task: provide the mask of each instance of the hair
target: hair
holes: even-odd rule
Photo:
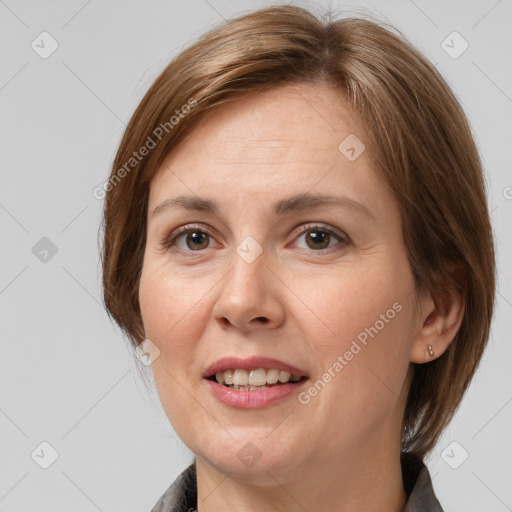
[[[417,295],[448,289],[465,295],[462,323],[449,347],[442,355],[425,364],[411,363],[411,379],[403,417],[402,452],[412,452],[421,459],[431,450],[457,410],[479,364],[489,337],[495,297],[495,253],[481,161],[465,113],[451,90],[436,68],[394,27],[358,17],[325,20],[298,6],[275,6],[245,14],[212,29],[175,57],[153,82],[130,119],[115,156],[105,195],[103,224],[104,236],[102,252],[103,298],[108,315],[114,319],[135,349],[145,338],[138,296],[145,244],[149,186],[165,156],[183,140],[186,132],[212,107],[272,87],[296,83],[329,83],[338,91],[365,134],[365,144],[377,173],[391,189],[401,210],[403,235]],[[453,265],[460,269],[456,278]]]

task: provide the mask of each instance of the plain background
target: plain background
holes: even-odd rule
[[[147,512],[193,457],[170,427],[155,393],[146,392],[136,371],[134,357],[118,329],[111,324],[101,304],[98,234],[103,203],[92,195],[95,187],[106,179],[125,125],[144,93],[168,61],[208,29],[228,18],[274,3],[265,1],[189,0],[185,2],[164,1],[76,0],[69,1],[0,0],[0,45],[3,51],[0,69],[0,125],[2,184],[0,191],[0,299],[2,356],[0,360],[0,512],[87,512],[102,511]],[[446,512],[512,511],[511,469],[512,377],[510,373],[512,313],[511,257],[512,183],[511,167],[512,115],[512,0],[453,1],[399,0],[385,2],[293,2],[319,11],[328,7],[344,16],[368,13],[396,26],[436,65],[457,95],[469,117],[485,166],[498,255],[499,283],[492,336],[482,364],[456,416],[427,463],[433,478],[434,489]],[[470,46],[457,59],[449,56],[441,43],[456,30]],[[58,44],[57,50],[45,60],[31,47],[32,41],[50,50],[49,36],[38,36],[46,30]],[[51,456],[51,449],[40,443],[48,442],[59,456],[47,470],[35,462]],[[464,43],[457,35],[451,46],[459,50]]]

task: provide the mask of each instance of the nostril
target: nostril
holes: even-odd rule
[[[263,323],[267,323],[268,321],[269,320],[265,317],[259,317],[255,320],[258,320]]]

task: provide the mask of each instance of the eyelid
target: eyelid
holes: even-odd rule
[[[311,230],[316,229],[326,232],[338,238],[342,244],[349,245],[352,243],[350,238],[347,234],[331,225],[318,221],[311,221],[306,223],[302,222],[292,230],[293,240]],[[204,224],[191,223],[186,224],[168,232],[166,231],[161,241],[161,246],[169,250],[175,245],[175,241],[183,234],[187,234],[192,231],[199,231],[208,234],[210,237],[215,238],[215,230]],[[332,251],[336,246],[318,250],[311,249],[310,252],[322,254],[326,251]],[[186,253],[202,252],[201,250],[195,251],[187,250]]]
[[[343,242],[347,244],[351,243],[349,236],[342,231],[329,224],[323,222],[317,221],[318,222],[313,221],[305,223],[301,223],[298,227],[293,229],[292,235],[299,236],[315,228],[319,230],[324,231],[337,237]],[[321,252],[322,250],[317,251],[312,252]]]
[[[191,224],[186,224],[175,229],[170,231],[166,231],[161,241],[161,245],[167,249],[170,249],[178,237],[189,232],[194,230],[206,233],[213,238],[215,237],[214,230],[209,227],[207,227],[203,224],[189,223]],[[193,250],[188,252],[194,252]]]

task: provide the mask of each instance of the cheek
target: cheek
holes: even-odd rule
[[[139,300],[146,337],[156,344],[160,351],[160,356],[151,364],[155,386],[163,408],[174,429],[180,432],[186,431],[190,415],[194,413],[194,401],[189,397],[194,390],[189,389],[191,369],[193,368],[195,350],[200,334],[196,330],[200,323],[196,317],[198,313],[197,298],[190,296],[191,288],[174,276],[171,278],[168,271],[153,264],[143,267],[139,288]]]
[[[183,290],[189,292],[191,287],[186,287],[175,278],[170,278],[168,274],[148,266],[142,272],[139,290],[139,299],[146,337],[156,344],[160,351],[159,357],[151,364],[156,389],[163,407],[171,424],[179,428],[183,417],[187,417],[187,411],[191,406],[190,393],[194,391],[189,388],[191,381],[191,374],[194,368],[194,360],[197,350],[197,341],[201,336],[200,329],[201,323],[197,317],[200,310],[195,298],[179,291]]]
[[[392,337],[397,335],[403,325],[402,319],[406,316],[404,303],[413,285],[408,274],[397,270],[392,263],[388,265],[367,265],[358,269],[343,270],[310,280],[304,279],[299,287],[295,288],[298,297],[302,297],[307,307],[300,321],[304,326],[306,317],[309,330],[316,332],[313,336],[322,350],[342,349],[360,334],[363,342],[366,334],[369,338],[368,329],[375,334],[375,325],[380,337],[384,333]]]
[[[387,413],[399,394],[409,365],[409,348],[411,336],[410,321],[412,314],[412,276],[390,263],[386,268],[381,267],[367,268],[360,272],[338,273],[336,279],[315,280],[318,286],[313,287],[304,280],[303,294],[308,298],[306,302],[315,315],[309,326],[307,337],[311,340],[315,354],[319,358],[324,373],[330,371],[336,375],[326,387],[330,388],[328,399],[321,405],[322,400],[318,401],[318,405],[337,410],[344,415],[350,410],[347,420],[363,417],[371,410],[378,416]],[[306,295],[306,287],[311,290]]]
[[[200,297],[196,291],[197,287],[191,286],[185,278],[181,278],[167,268],[150,263],[143,268],[139,289],[139,300],[146,336],[156,342],[164,353],[172,345],[174,350],[187,350],[187,341],[192,335],[189,331],[199,324],[194,320],[200,311],[199,302]]]

